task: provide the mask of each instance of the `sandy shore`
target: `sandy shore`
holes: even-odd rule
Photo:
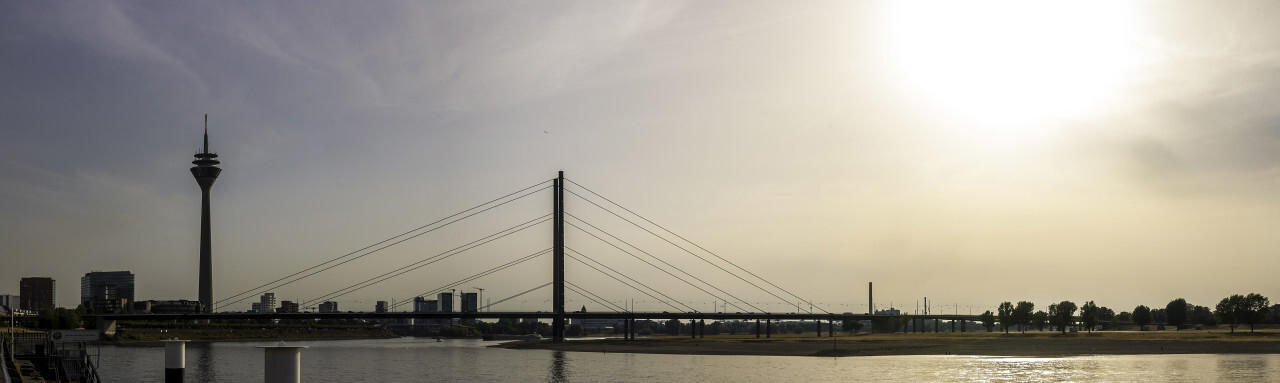
[[[1028,333],[1024,334],[973,333],[911,334],[864,334],[817,338],[813,334],[797,335],[777,335],[768,339],[737,335],[710,336],[700,339],[681,337],[657,337],[627,341],[619,339],[591,340],[576,340],[560,343],[546,341],[505,343],[494,346],[515,349],[540,349],[588,352],[722,355],[835,356],[908,355],[972,355],[1045,357],[1083,355],[1128,354],[1220,354],[1232,353],[1263,354],[1280,353],[1280,332],[1236,333],[1193,331],[1161,331],[1157,332],[1098,332],[1091,334]]]

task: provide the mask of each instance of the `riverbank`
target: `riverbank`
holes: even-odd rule
[[[720,335],[697,339],[685,337],[654,337],[628,341],[617,338],[598,340],[572,340],[560,343],[545,341],[522,341],[505,343],[493,346],[514,349],[539,349],[587,352],[719,355],[828,356],[919,355],[972,355],[1050,357],[1082,355],[1191,354],[1280,354],[1280,332],[1271,330],[1252,333],[1245,332],[1191,331],[1114,332],[1077,333],[1037,332],[1003,334],[979,332],[959,333],[914,333],[842,335],[835,337],[817,337],[812,334],[795,335],[789,334],[757,339],[754,335]]]
[[[214,328],[212,329],[132,329],[118,332],[116,336],[103,339],[101,343],[126,346],[152,346],[162,344],[162,340],[175,338],[199,342],[273,341],[343,340],[348,339],[374,339],[397,338],[398,336],[384,329],[276,329],[272,328],[250,329],[228,329]]]

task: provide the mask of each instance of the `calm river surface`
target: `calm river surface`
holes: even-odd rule
[[[475,340],[449,340],[438,343],[426,337],[374,340],[301,341],[288,344],[310,346],[301,353],[303,382],[405,382],[430,381],[453,382],[758,382],[873,381],[884,382],[955,381],[988,381],[1047,382],[1070,381],[1280,382],[1280,355],[1170,355],[1092,356],[1057,358],[1018,358],[975,356],[881,356],[833,358],[807,357],[677,355],[560,352],[541,350],[510,350],[485,347],[494,343]],[[263,351],[255,347],[276,344],[272,342],[226,342],[218,343],[192,343],[187,345],[186,382],[261,382],[263,375]],[[163,381],[164,347],[127,347],[103,346],[101,352],[99,373],[106,382]]]

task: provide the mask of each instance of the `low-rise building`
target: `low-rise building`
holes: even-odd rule
[[[337,302],[331,301],[325,301],[319,305],[318,309],[320,313],[335,313],[339,312],[338,310],[338,306]]]

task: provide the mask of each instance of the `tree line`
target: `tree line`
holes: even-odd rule
[[[1280,323],[1280,310],[1273,309],[1267,297],[1254,293],[1244,295],[1235,294],[1222,299],[1213,309],[1188,303],[1183,297],[1171,301],[1163,308],[1154,310],[1144,305],[1138,305],[1131,311],[1116,313],[1111,309],[1088,301],[1079,306],[1067,300],[1051,304],[1044,310],[1037,311],[1033,302],[1021,301],[1016,304],[1007,301],[1000,304],[994,313],[988,309],[978,317],[988,332],[992,332],[998,322],[1006,334],[1015,326],[1023,332],[1030,327],[1042,331],[1047,328],[1065,333],[1069,327],[1077,326],[1091,332],[1101,323],[1109,323],[1113,329],[1119,322],[1130,322],[1140,326],[1159,323],[1175,326],[1180,329],[1192,324],[1207,325],[1227,324],[1233,333],[1237,326],[1247,324],[1252,332],[1256,324],[1269,322]]]

